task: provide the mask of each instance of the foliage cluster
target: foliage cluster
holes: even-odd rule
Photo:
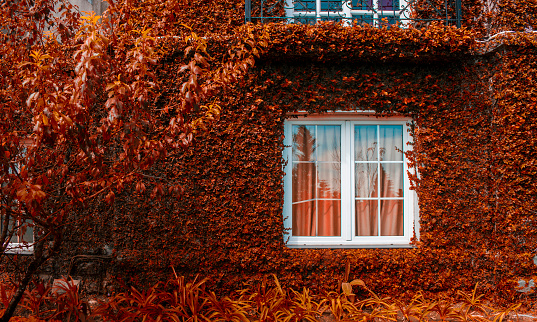
[[[217,100],[224,107],[218,123],[200,135],[188,151],[171,156],[166,166],[154,172],[183,183],[184,197],[178,201],[155,200],[139,205],[148,195],[123,195],[117,199],[113,209],[102,215],[103,225],[113,231],[117,260],[117,277],[128,271],[132,277],[127,283],[146,283],[156,277],[155,272],[166,272],[170,266],[185,275],[196,273],[214,277],[207,283],[222,292],[236,288],[242,281],[256,279],[262,273],[277,272],[283,284],[295,287],[306,286],[317,292],[335,285],[344,262],[350,259],[354,273],[380,294],[391,295],[418,291],[455,293],[458,289],[467,290],[478,281],[480,289],[500,301],[510,302],[520,299],[515,287],[519,279],[532,279],[536,273],[532,258],[535,254],[532,198],[528,197],[524,207],[509,207],[512,216],[503,205],[508,202],[514,203],[519,171],[502,164],[508,158],[527,161],[525,166],[531,166],[531,153],[522,145],[517,155],[512,154],[522,132],[520,127],[498,126],[504,112],[516,113],[506,106],[514,106],[499,95],[533,92],[523,85],[515,91],[510,91],[508,83],[518,79],[508,76],[506,66],[516,73],[533,73],[533,69],[514,68],[526,64],[522,59],[509,63],[518,52],[471,56],[471,46],[456,46],[468,41],[464,32],[454,37],[454,47],[446,46],[439,53],[410,60],[360,54],[361,48],[354,56],[342,54],[339,62],[323,52],[332,50],[334,58],[338,49],[330,43],[339,27],[331,25],[315,26],[262,26],[274,39],[267,52],[258,59],[256,68]],[[420,238],[412,249],[289,249],[285,247],[285,233],[282,226],[282,179],[283,120],[292,112],[322,113],[332,109],[345,110],[373,110],[378,117],[399,113],[413,118],[414,150],[409,156],[421,177],[413,178],[420,202]],[[361,33],[363,27],[356,27],[352,35],[358,44],[375,32],[374,46],[383,47],[383,42],[405,33],[394,28]],[[439,28],[428,31],[441,43],[453,30]],[[409,49],[403,42],[391,52],[421,50],[422,42]],[[174,72],[169,59],[160,76],[168,79]],[[509,136],[504,131],[512,130],[512,147],[499,154]],[[528,196],[533,195],[533,179],[528,175]],[[522,112],[531,98],[517,102]],[[281,49],[288,45],[294,49],[284,53]],[[519,78],[520,84],[526,84],[527,76]],[[504,89],[496,92],[497,84],[504,84]],[[97,239],[96,243],[107,243],[106,239]],[[497,174],[507,170],[511,175]],[[521,299],[531,301],[532,295]]]
[[[103,300],[92,308],[78,296],[78,287],[68,279],[63,279],[59,287],[55,290],[49,285],[36,282],[31,290],[26,292],[19,314],[26,314],[28,318],[15,318],[14,321],[139,321],[206,321],[245,322],[252,321],[317,322],[323,317],[332,321],[445,321],[508,321],[516,318],[516,312],[521,304],[514,305],[506,309],[496,309],[488,306],[482,295],[477,295],[475,288],[471,293],[458,292],[456,297],[449,300],[430,300],[420,293],[415,294],[408,303],[397,298],[381,297],[373,292],[360,280],[352,280],[341,294],[333,291],[321,294],[312,294],[305,288],[300,292],[281,286],[275,275],[273,279],[265,276],[261,281],[246,285],[229,296],[219,297],[205,287],[206,279],[195,278],[189,282],[183,277],[176,276],[165,283],[158,283],[143,292],[133,287],[128,290]],[[357,299],[352,292],[352,284],[366,291],[367,295]],[[5,302],[7,292],[5,284],[0,283],[0,295],[4,308],[10,302]]]
[[[184,33],[171,41],[183,43],[180,64],[173,78],[176,82],[172,97],[161,97],[159,89],[167,80],[157,77],[154,67],[163,57],[168,38],[161,35],[167,31],[154,25],[151,19],[133,21],[129,16],[135,11],[130,3],[111,3],[105,16],[86,15],[79,20],[71,5],[65,0],[35,2],[19,1],[1,4],[0,38],[3,42],[1,67],[3,72],[0,100],[4,117],[0,122],[0,178],[1,188],[0,259],[7,264],[14,263],[22,280],[2,320],[8,319],[30,281],[42,264],[55,255],[60,248],[68,231],[83,230],[93,214],[86,211],[87,205],[93,202],[113,203],[115,196],[125,190],[144,192],[151,185],[151,198],[181,195],[179,182],[162,180],[144,172],[166,159],[167,154],[188,147],[195,133],[203,131],[219,116],[221,108],[209,98],[247,72],[267,44],[263,32],[230,42],[217,61],[207,53],[207,40],[183,25]],[[20,261],[16,256],[14,262],[7,254],[11,252],[26,252],[29,247],[32,255]],[[28,231],[33,231],[33,242],[19,240],[18,236]],[[21,241],[12,249],[14,240]],[[158,111],[153,105],[158,100]]]
[[[89,321],[90,313],[90,308],[87,302],[80,297],[78,285],[71,279],[63,278],[56,281],[56,284],[52,285],[39,280],[34,280],[30,288],[26,289],[18,310],[20,314],[30,315],[28,319],[15,317],[9,321],[60,321],[64,320],[71,321]],[[12,297],[19,287],[16,282],[10,281],[4,281],[0,283],[0,300],[3,308],[0,312],[5,311],[9,306]]]
[[[1,121],[2,216],[23,222],[30,218],[39,228],[33,257],[3,257],[2,265],[19,264],[16,268],[27,284],[43,262],[59,253],[65,267],[73,254],[94,253],[101,247],[112,248],[113,263],[108,274],[130,285],[148,285],[165,277],[171,266],[184,276],[212,276],[206,286],[223,294],[240,287],[243,282],[259,280],[263,274],[277,272],[283,285],[323,292],[336,285],[344,262],[351,261],[353,275],[360,276],[371,289],[384,296],[418,291],[455,293],[479,282],[479,289],[498,301],[513,302],[521,295],[513,288],[519,278],[534,278],[535,233],[535,155],[534,124],[535,92],[531,84],[536,75],[534,42],[529,38],[489,55],[475,55],[477,32],[431,24],[421,29],[351,27],[329,24],[290,26],[283,25],[243,26],[237,29],[240,5],[235,1],[223,1],[211,9],[231,19],[215,24],[199,12],[207,7],[169,0],[120,2],[110,6],[110,15],[99,24],[96,17],[87,17],[79,27],[76,15],[60,12],[70,18],[58,23],[54,38],[27,31],[50,20],[53,5],[47,1],[18,16],[18,1],[1,7],[3,28],[2,68],[1,107],[5,117]],[[420,204],[420,237],[412,249],[286,249],[282,220],[282,177],[283,121],[292,112],[322,113],[332,110],[373,110],[378,117],[399,113],[413,118],[414,150],[409,156],[421,176],[413,178]],[[45,272],[58,275],[61,260],[50,263]],[[181,24],[191,22],[194,27],[204,29],[200,36]],[[1,236],[4,251],[10,238],[7,233]],[[30,136],[34,145],[26,149],[23,141]],[[533,293],[521,300],[531,301]]]

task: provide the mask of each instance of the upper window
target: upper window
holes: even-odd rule
[[[365,23],[377,26],[385,24],[391,25],[399,22],[403,23],[409,19],[409,11],[406,0],[351,0],[347,1],[335,0],[287,0],[286,13],[286,17],[294,17],[292,22],[313,23],[324,20],[341,20],[361,24]]]
[[[285,121],[285,146],[284,157],[286,161],[284,184],[284,222],[289,235],[284,236],[288,246],[302,247],[306,246],[321,247],[345,246],[350,247],[384,247],[409,245],[414,232],[415,214],[415,193],[409,189],[410,185],[407,174],[407,164],[404,153],[408,148],[409,137],[406,120],[370,118],[340,120],[332,118],[316,118],[312,120],[305,118]]]

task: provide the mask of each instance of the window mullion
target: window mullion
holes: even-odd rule
[[[351,0],[343,0],[342,3],[342,8],[343,14],[345,18],[352,18],[351,9],[352,5]],[[347,25],[351,25],[351,20],[346,20],[344,23]]]
[[[380,25],[379,18],[379,13],[378,15],[379,7],[379,1],[382,1],[380,0],[373,0],[373,24],[376,28],[377,27]]]
[[[377,125],[377,180],[377,185],[378,189],[377,194],[377,236],[381,236],[381,189],[382,191],[381,182],[381,158],[380,149],[381,151],[380,142],[380,125]]]
[[[405,158],[401,161],[396,161],[386,149],[393,146],[392,132],[386,130],[385,125],[401,125],[401,121],[352,120],[352,119],[288,121],[284,123],[285,131],[284,146],[285,169],[284,186],[284,227],[291,230],[295,208],[298,215],[295,219],[307,225],[297,227],[295,235],[284,235],[284,239],[290,247],[364,247],[374,246],[389,247],[408,246],[414,225],[419,228],[419,220],[414,212],[416,208],[414,195],[409,190],[409,176],[404,176],[402,198],[385,189],[388,182],[400,173],[400,167],[395,165],[403,163],[403,175],[409,170]],[[315,168],[316,174],[313,182],[308,178],[296,179],[293,175],[294,149],[300,153],[300,135],[302,127],[307,127],[312,135],[307,146],[319,152],[313,157],[306,157],[312,165],[301,167],[309,169]],[[335,212],[337,196],[324,193],[325,189],[324,182],[332,182],[331,191],[336,191],[335,183],[337,170],[329,165],[337,166],[337,159],[328,157],[328,153],[337,153],[335,146],[340,150],[339,175],[340,204],[339,215]],[[297,191],[309,190],[314,183],[315,189],[313,198],[305,200],[306,194],[302,193],[295,206],[293,184],[299,180],[303,185],[297,185]],[[391,235],[395,222],[387,221],[396,218],[395,214],[404,221],[402,236],[400,222],[396,225],[399,229],[397,234]],[[397,212],[387,214],[387,209],[381,209],[381,203],[399,204]],[[410,136],[406,127],[403,123],[402,145],[409,141]],[[334,145],[329,143],[336,134],[340,136],[340,144]],[[309,227],[309,233],[305,230],[308,223],[316,226],[313,230]],[[377,159],[371,160],[371,149],[374,149]],[[375,224],[376,235],[366,227],[373,228]],[[366,230],[357,229],[356,224],[360,225]],[[330,233],[337,229],[341,232],[336,234]],[[310,212],[311,207],[315,207],[315,213]],[[340,219],[339,227],[333,225]],[[360,211],[361,215],[357,218],[356,211]],[[297,144],[292,138],[297,135]],[[311,202],[308,206],[299,203]],[[361,157],[355,160],[357,152]],[[324,134],[319,138],[319,130]],[[376,195],[371,195],[374,188]],[[404,208],[402,216],[400,207]],[[360,201],[357,206],[356,197]],[[402,150],[408,149],[403,145]],[[324,129],[328,125],[333,127]]]
[[[319,205],[318,201],[319,195],[318,197],[319,190],[318,192],[319,182],[319,167],[318,156],[317,152],[315,154],[315,175],[314,194],[315,216],[315,236],[319,236]],[[317,124],[314,128],[315,147],[315,151],[317,151],[318,151],[318,127]]]
[[[353,204],[354,189],[353,188],[354,182],[353,178],[354,174],[353,168],[352,147],[352,125],[350,121],[346,121],[342,124],[341,159],[341,179],[342,189],[341,212],[342,236],[346,241],[352,241],[354,223],[353,214],[354,209]]]

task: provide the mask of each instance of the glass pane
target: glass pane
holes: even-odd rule
[[[321,3],[321,11],[340,11],[342,8],[342,1],[340,0],[335,1],[333,0],[332,1],[322,0]]]
[[[354,147],[355,161],[374,161],[378,160],[377,151],[377,126],[356,125],[354,133]]]
[[[292,198],[293,202],[297,202],[301,201],[314,199],[316,196],[316,178],[315,163],[294,163],[292,171]]]
[[[318,200],[318,236],[341,236],[341,221],[340,200]]]
[[[341,137],[340,139],[341,133],[340,126],[317,126],[318,161],[334,161],[339,162],[341,153]]]
[[[378,163],[355,163],[355,196],[358,198],[373,198],[378,196]]]
[[[319,198],[326,198],[339,199],[341,195],[341,190],[340,163],[322,163],[318,165],[318,176],[319,180],[318,187],[319,191],[318,194]]]
[[[404,216],[404,204],[403,200],[381,200],[380,219],[381,217],[381,236],[403,236]]]
[[[356,236],[378,236],[378,200],[355,200],[356,223],[355,230]]]
[[[399,17],[398,17],[391,15],[379,15],[378,18],[378,23],[380,27],[387,26],[388,30],[389,29],[391,25],[395,25],[396,24],[400,21]],[[384,10],[387,11],[389,10]]]
[[[380,129],[380,156],[382,161],[403,161],[403,155],[402,151],[403,145],[403,131],[401,125],[384,125],[379,127]]]
[[[304,202],[293,204],[292,209],[292,236],[316,236],[316,216],[315,201],[307,201],[309,202]]]
[[[371,15],[353,15],[352,18],[353,23],[359,24],[373,24],[373,16]]]
[[[29,227],[30,221],[27,221],[27,226],[26,224],[23,228],[23,231],[24,233],[22,237],[24,242],[33,243],[33,227]]]
[[[373,4],[372,0],[352,0],[352,9],[359,10],[372,10],[373,8]]]
[[[403,163],[381,163],[380,184],[381,198],[386,198],[403,197],[404,195],[403,188],[404,184],[403,179]]]
[[[316,0],[294,0],[293,2],[295,11],[311,11],[315,12],[316,2]]]
[[[19,238],[17,233],[15,232],[9,242],[10,243],[17,243],[19,242]],[[13,226],[13,219],[11,218],[9,219],[8,228],[8,233],[12,231],[14,229]]]
[[[397,0],[380,0],[379,3],[379,8],[380,10],[391,11],[398,11],[399,9],[399,1]]]
[[[293,132],[293,144],[292,148],[293,154],[293,161],[315,161],[316,157],[315,156],[316,143],[315,138],[315,126],[297,125],[292,126]]]

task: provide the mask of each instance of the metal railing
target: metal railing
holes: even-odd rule
[[[387,26],[398,24],[403,27],[413,25],[418,27],[434,21],[440,21],[447,25],[461,26],[461,13],[462,9],[461,0],[326,0],[245,0],[245,22],[258,23],[274,22],[314,24],[319,21],[340,21],[346,24],[368,24],[376,26]]]

